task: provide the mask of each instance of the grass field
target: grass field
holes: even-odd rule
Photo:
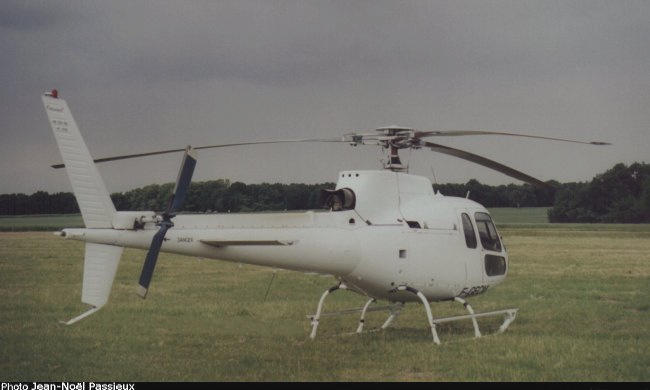
[[[0,233],[0,377],[4,381],[90,380],[99,381],[188,381],[261,380],[284,381],[360,381],[649,381],[650,370],[650,226],[528,224],[500,229],[511,257],[510,275],[501,286],[470,300],[477,312],[517,306],[520,310],[516,320],[504,334],[473,339],[469,321],[440,327],[441,346],[432,345],[422,305],[408,305],[392,329],[359,335],[342,335],[356,329],[356,316],[324,317],[316,341],[308,341],[309,323],[305,315],[313,312],[321,292],[334,283],[331,278],[279,271],[264,302],[273,270],[162,253],[148,298],[143,301],[134,294],[145,252],[126,249],[108,305],[96,314],[69,328],[57,323],[80,314],[87,307],[80,303],[83,255],[83,243],[62,240],[47,232]],[[327,301],[327,310],[361,306],[365,299],[351,293],[337,292]],[[434,316],[464,314],[460,305],[433,304]],[[386,314],[377,312],[369,314],[366,327],[380,326]],[[495,329],[499,321],[480,320],[481,327]]]
[[[10,216],[0,216],[0,231],[10,232],[13,231],[54,231],[66,228],[84,227],[83,221],[80,214],[63,214],[59,215],[32,215]]]
[[[489,210],[498,225],[523,224],[543,224],[548,223],[548,208],[544,207],[531,207],[527,208],[493,208]]]

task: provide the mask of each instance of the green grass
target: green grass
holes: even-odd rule
[[[544,224],[548,223],[548,208],[544,207],[507,208],[491,208],[490,212],[493,218],[498,225],[525,224]]]
[[[439,327],[442,346],[433,345],[421,305],[409,304],[391,330],[360,335],[341,335],[356,329],[356,316],[324,317],[316,341],[308,341],[309,323],[305,315],[313,312],[322,291],[333,284],[332,278],[278,271],[265,303],[264,298],[273,270],[162,253],[148,298],[143,301],[134,294],[145,252],[126,249],[108,306],[70,328],[57,323],[80,314],[86,308],[80,301],[83,255],[83,243],[63,240],[48,233],[0,233],[0,376],[5,381],[91,380],[160,381],[242,381],[357,381],[649,381],[650,375],[650,225],[635,225],[635,229],[614,229],[609,225],[549,225],[545,228],[513,227],[500,229],[512,259],[507,281],[487,293],[469,300],[477,312],[517,306],[520,310],[516,320],[504,334],[473,339],[469,321]],[[365,299],[349,292],[336,292],[325,303],[328,310],[360,306]],[[434,315],[464,314],[459,304],[433,304]],[[386,314],[377,312],[369,314],[367,328],[380,326]],[[480,320],[481,327],[494,329],[499,323],[495,320]]]
[[[0,216],[0,231],[55,231],[67,228],[84,227],[82,218],[80,214],[54,214],[52,215],[31,215],[9,216]]]

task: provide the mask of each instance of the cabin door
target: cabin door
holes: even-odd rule
[[[475,287],[483,284],[483,274],[482,249],[480,243],[476,225],[470,211],[463,209],[457,210],[460,221],[460,225],[465,245],[461,252],[465,260],[466,282],[466,287]]]

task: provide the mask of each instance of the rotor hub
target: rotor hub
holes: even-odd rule
[[[413,148],[417,146],[416,130],[411,128],[395,125],[376,129],[383,136],[378,139],[378,144],[386,151],[386,158],[382,160],[384,169],[385,169],[397,172],[408,172],[408,164],[402,163],[399,153],[399,149]]]

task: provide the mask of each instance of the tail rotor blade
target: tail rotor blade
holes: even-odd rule
[[[173,193],[167,212],[167,213],[171,214],[180,209],[185,201],[187,193],[196,164],[197,160],[197,156],[196,151],[192,147],[188,146],[182,161],[181,166]]]
[[[166,222],[163,222],[158,232],[154,235],[142,269],[139,282],[138,293],[142,298],[146,297],[161,247],[164,240],[165,235],[171,224]]]
[[[186,149],[173,193],[170,200],[169,205],[163,216],[159,231],[154,235],[144,263],[139,282],[138,294],[143,298],[146,297],[158,257],[168,229],[174,226],[171,220],[174,216],[174,212],[181,208],[186,198],[187,193],[196,164],[197,160],[197,156],[195,151],[190,145]]]

